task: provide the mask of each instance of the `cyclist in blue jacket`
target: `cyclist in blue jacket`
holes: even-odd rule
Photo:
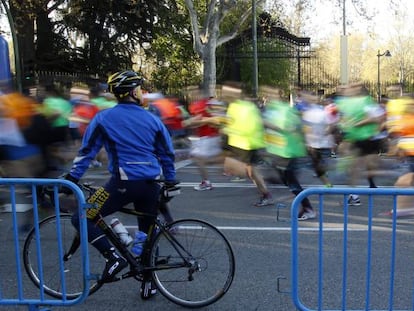
[[[120,271],[127,266],[126,260],[119,255],[96,223],[99,213],[104,217],[113,213],[129,203],[133,203],[135,209],[152,215],[137,220],[141,231],[148,232],[157,214],[160,185],[153,181],[160,179],[162,175],[167,184],[175,184],[176,174],[174,164],[174,151],[171,139],[168,131],[159,118],[145,109],[141,104],[142,100],[141,87],[143,80],[141,76],[133,71],[122,71],[111,75],[108,80],[108,89],[117,97],[118,104],[112,108],[101,111],[93,119],[87,128],[80,148],[66,179],[77,183],[89,167],[89,163],[93,160],[103,146],[108,154],[108,169],[111,174],[110,180],[91,197],[90,202],[95,203],[96,207],[87,211],[88,241],[101,252],[106,260],[106,265],[102,275],[102,280],[111,280]],[[79,229],[79,220],[76,213],[72,219],[73,225]]]

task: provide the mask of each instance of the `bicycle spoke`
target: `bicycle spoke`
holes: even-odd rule
[[[175,303],[189,307],[199,307],[208,305],[220,299],[228,290],[234,277],[234,256],[231,247],[223,235],[213,226],[199,220],[182,220],[172,224],[169,229],[176,242],[171,242],[164,234],[160,234],[155,241],[152,250],[151,262],[154,266],[154,280],[161,293]],[[163,263],[157,265],[158,261]]]
[[[39,223],[40,252],[42,260],[39,267],[39,259],[36,244],[36,237],[34,229],[28,234],[25,243],[23,253],[24,266],[30,278],[37,287],[41,286],[41,278],[39,274],[42,273],[43,281],[43,287],[47,295],[61,299],[63,296],[63,280],[65,286],[67,299],[75,299],[83,292],[83,273],[81,264],[82,260],[81,255],[77,233],[71,222],[71,216],[67,214],[62,214],[60,219],[61,236],[62,240],[63,254],[71,254],[71,256],[64,257],[63,266],[63,271],[60,270],[58,248],[56,223],[57,219],[55,215],[45,219]],[[100,257],[91,246],[89,249],[91,261],[90,267],[102,267],[102,261],[96,261]],[[97,290],[101,286],[95,281],[90,281],[90,294]],[[91,264],[96,262],[95,266]]]

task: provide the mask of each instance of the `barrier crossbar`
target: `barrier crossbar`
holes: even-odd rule
[[[13,178],[0,178],[0,186],[3,195],[7,194],[6,198],[3,197],[3,202],[8,202],[9,208],[6,212],[11,214],[2,220],[2,245],[10,244],[8,251],[14,253],[6,258],[4,249],[0,261],[0,266],[7,267],[13,261],[10,269],[0,269],[0,307],[14,305],[27,306],[29,311],[48,310],[52,306],[71,306],[82,302],[89,295],[89,288],[88,284],[91,277],[89,271],[89,259],[85,211],[90,206],[85,202],[85,198],[80,188],[70,181],[59,179]],[[25,238],[29,228],[33,226],[36,234],[36,250],[37,266],[40,284],[44,284],[48,281],[44,279],[42,257],[42,240],[39,234],[39,224],[41,217],[38,194],[39,187],[46,187],[55,193],[51,209],[56,215],[60,215],[61,211],[58,189],[63,186],[70,188],[73,192],[79,212],[81,265],[79,274],[82,275],[83,290],[77,299],[66,299],[66,284],[64,260],[63,261],[64,247],[59,222],[56,223],[56,234],[53,238],[57,240],[57,249],[50,249],[50,251],[57,252],[59,277],[61,282],[62,299],[53,298],[46,295],[41,285],[38,289],[25,274],[22,252]],[[24,204],[31,206],[25,213],[30,213],[31,222],[27,224],[24,231],[21,227],[21,219],[23,213],[19,213],[16,194],[20,188],[26,189],[25,198],[30,197],[31,203]],[[5,259],[9,262],[1,262]]]
[[[293,302],[298,310],[414,310],[414,245],[413,241],[414,231],[414,218],[397,218],[397,203],[400,196],[414,196],[414,188],[323,188],[307,188],[295,198],[291,207],[291,261],[291,294]],[[319,203],[316,207],[317,215],[315,221],[299,222],[297,217],[303,198],[308,198]],[[365,203],[360,206],[349,206],[347,202],[349,194],[358,194]],[[384,205],[393,212],[387,216],[379,214],[376,209]],[[359,209],[357,214],[355,209]]]

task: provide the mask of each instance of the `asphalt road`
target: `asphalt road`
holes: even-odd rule
[[[199,181],[198,169],[190,162],[179,162],[178,176],[182,187],[182,194],[170,202],[174,218],[197,218],[210,222],[222,230],[232,245],[236,259],[236,276],[228,293],[217,303],[199,310],[238,310],[242,311],[264,310],[295,310],[290,293],[292,280],[291,273],[292,261],[289,208],[278,209],[278,202],[289,207],[293,198],[285,187],[277,183],[277,179],[268,168],[263,167],[263,173],[270,180],[269,187],[276,202],[271,206],[259,208],[251,206],[258,197],[256,188],[250,181],[230,182],[230,177],[223,176],[221,166],[212,166],[209,170],[214,187],[211,191],[197,192],[192,189]],[[299,257],[299,297],[308,308],[317,308],[318,295],[322,293],[323,309],[340,310],[344,280],[341,270],[344,260],[343,254],[344,224],[342,196],[326,197],[324,204],[324,239],[320,241],[318,220],[300,222]],[[367,221],[368,201],[366,197],[361,197],[362,205],[350,208],[348,222],[348,265],[346,281],[347,309],[364,309],[368,277],[372,282],[370,289],[370,304],[374,310],[388,309],[390,279],[389,274],[392,221],[381,214],[390,209],[392,198],[378,197],[372,201],[374,217],[371,233],[374,237],[370,252],[371,275],[367,274],[367,241],[368,232]],[[82,304],[74,306],[74,310],[102,311],[111,310],[185,310],[159,295],[148,301],[142,301],[139,296],[139,283],[129,279],[121,282],[106,285],[99,291],[85,300]],[[398,221],[397,234],[398,248],[395,271],[395,286],[398,290],[394,300],[400,310],[412,310],[412,259],[414,254],[412,243],[414,218],[407,217]],[[13,245],[8,213],[1,213],[0,218],[1,234],[0,289],[16,287],[12,280],[13,262]],[[397,178],[407,170],[404,166],[392,159],[384,159],[382,170],[376,180],[378,187],[392,187]],[[322,187],[319,181],[308,167],[304,166],[300,174],[300,179],[306,187]],[[104,169],[90,169],[84,178],[98,185],[103,183],[108,176]],[[331,171],[330,177],[336,187],[346,185],[346,176]],[[136,220],[124,215],[117,215],[126,226],[132,230],[136,225]],[[323,292],[319,287],[318,270],[321,259],[323,263]],[[311,197],[312,202],[318,212],[319,197]],[[323,257],[319,257],[318,242],[323,244],[324,252]],[[4,310],[27,310],[27,307],[8,307]],[[367,187],[367,181],[361,177],[359,187]],[[69,310],[62,307],[55,307],[51,310]],[[19,213],[23,222],[25,213]]]

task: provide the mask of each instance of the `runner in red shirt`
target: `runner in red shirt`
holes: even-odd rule
[[[209,179],[206,167],[207,164],[213,162],[223,161],[222,151],[222,137],[219,128],[211,124],[211,119],[214,115],[213,110],[218,106],[220,107],[225,105],[212,98],[204,98],[199,100],[195,101],[190,104],[188,109],[191,117],[183,122],[184,127],[192,129],[190,137],[191,145],[190,154],[192,158],[197,165],[201,176],[201,183],[193,188],[198,191],[211,190],[214,188],[213,187]]]

